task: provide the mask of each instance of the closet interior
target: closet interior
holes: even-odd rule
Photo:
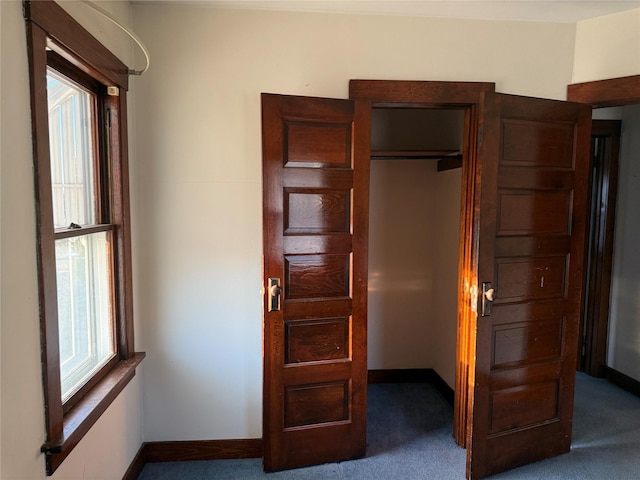
[[[462,174],[462,151],[465,110],[413,108],[374,108],[372,116],[369,239],[368,370],[432,369],[453,389],[455,385],[455,372],[457,316],[458,253]]]

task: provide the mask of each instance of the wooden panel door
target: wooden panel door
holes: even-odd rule
[[[467,463],[467,477],[476,479],[569,451],[571,438],[578,327],[581,309],[591,114],[591,108],[585,105],[496,94],[485,94],[480,106],[479,157],[476,210],[479,297],[475,344],[475,367],[469,383],[473,404]],[[494,289],[493,302],[482,299],[482,282]]]
[[[264,380],[263,409],[264,469],[270,471],[348,459],[364,456],[366,444],[366,349],[368,162],[368,135],[366,131],[360,135],[364,156],[358,156],[354,148],[356,108],[353,101],[262,94],[263,157],[264,313]]]

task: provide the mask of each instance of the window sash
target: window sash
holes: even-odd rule
[[[111,254],[111,236],[109,231],[63,238],[56,241],[56,262],[58,309],[58,320],[62,402],[64,404],[116,355],[116,346],[114,342],[114,335]]]
[[[61,73],[50,65],[47,70],[47,85],[49,116],[49,130],[53,215],[55,228],[66,227],[73,223],[83,225],[99,223],[99,205],[98,201],[100,188],[98,149],[99,122],[97,112],[98,94]]]

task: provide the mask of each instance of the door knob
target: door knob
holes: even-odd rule
[[[272,297],[276,297],[280,295],[281,293],[281,287],[278,285],[272,285],[270,288],[270,293]]]
[[[494,298],[494,294],[495,290],[493,288],[489,288],[484,294],[486,298],[489,302],[493,302]]]
[[[268,304],[268,312],[276,311],[280,311],[280,296],[282,292],[282,289],[280,285],[280,278],[268,278],[268,293],[269,297]]]
[[[494,300],[495,296],[495,290],[492,286],[491,282],[483,282],[482,287],[483,298],[482,299],[482,307],[481,316],[489,316],[491,313],[491,305]]]

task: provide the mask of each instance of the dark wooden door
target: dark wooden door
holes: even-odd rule
[[[357,104],[352,101],[262,94],[264,279],[265,291],[264,314],[264,378],[263,411],[264,469],[269,471],[342,460],[364,456],[366,444],[366,348],[368,165],[368,135],[366,131],[358,135],[363,156],[355,150]]]
[[[470,382],[472,418],[468,441],[467,475],[474,480],[570,450],[578,331],[581,307],[588,179],[591,108],[585,105],[496,94],[486,94],[480,105],[479,151],[478,155],[476,213],[479,299],[475,343],[475,364]],[[482,285],[494,289],[494,302],[483,301]]]

